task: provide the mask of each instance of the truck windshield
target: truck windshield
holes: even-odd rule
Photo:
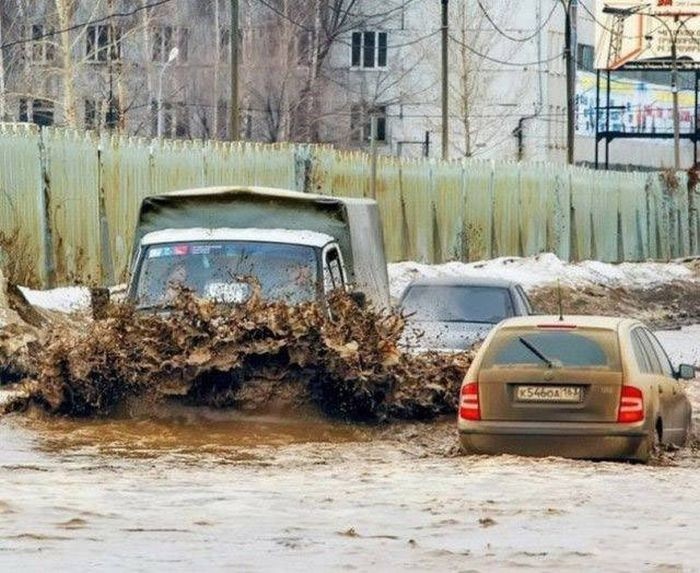
[[[316,252],[312,247],[296,245],[259,242],[201,242],[197,241],[151,245],[146,250],[138,277],[136,297],[138,307],[168,306],[182,287],[188,288],[203,298],[219,299],[223,302],[243,302],[252,293],[251,280],[259,282],[262,296],[267,300],[284,301],[293,304],[315,300],[317,296],[317,263]]]
[[[494,324],[514,315],[513,304],[508,290],[500,287],[465,286],[415,285],[409,288],[402,301],[402,307],[405,313],[413,315],[411,320],[422,322],[468,322]]]

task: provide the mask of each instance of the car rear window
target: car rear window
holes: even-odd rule
[[[617,335],[614,331],[604,330],[551,331],[529,329],[507,329],[500,332],[495,336],[486,352],[482,365],[482,369],[516,367],[548,367],[548,360],[556,367],[565,367],[581,369],[621,370]]]
[[[409,287],[402,301],[402,308],[414,321],[439,322],[469,322],[495,324],[515,314],[509,290],[501,287],[472,286],[414,285]]]

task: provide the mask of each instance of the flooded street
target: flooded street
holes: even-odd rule
[[[0,422],[0,567],[2,571],[56,569],[156,570],[189,571],[199,567],[216,570],[446,570],[594,569],[610,571],[700,571],[697,518],[700,513],[700,453],[697,449],[667,454],[653,466],[506,457],[456,457],[453,419],[431,424],[401,424],[385,427],[353,426],[310,418],[253,417],[201,408],[165,407],[160,411],[131,418],[96,421],[56,419],[41,415],[4,417]],[[694,356],[698,346],[698,327],[661,335],[675,359]],[[697,415],[700,410],[700,385],[696,380],[690,388]]]

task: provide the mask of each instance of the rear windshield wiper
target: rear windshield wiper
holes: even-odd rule
[[[559,361],[555,361],[549,358],[535,346],[524,338],[519,336],[519,341],[529,350],[536,356],[546,364],[549,369],[562,365]]]

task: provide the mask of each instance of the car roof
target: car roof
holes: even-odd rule
[[[628,318],[618,317],[587,315],[567,315],[565,314],[562,321],[559,315],[521,316],[507,319],[499,325],[498,329],[511,328],[526,328],[530,327],[535,328],[542,325],[553,326],[561,326],[570,325],[582,328],[589,328],[613,330],[618,331],[624,326],[630,326],[638,322]]]
[[[322,248],[336,239],[327,234],[310,231],[303,231],[280,229],[262,229],[250,228],[242,229],[220,228],[189,228],[187,229],[166,229],[149,233],[144,236],[141,242],[143,246],[177,242],[218,241],[240,241],[274,243],[292,244]]]
[[[456,275],[447,277],[424,277],[413,280],[406,288],[414,286],[472,286],[502,288],[510,288],[519,284],[517,282],[511,281],[505,279],[486,277],[460,276]]]
[[[377,203],[372,199],[339,197],[328,195],[313,194],[286,189],[260,186],[215,186],[177,190],[164,193],[161,196],[170,197],[205,196],[220,195],[236,192],[244,192],[274,198],[282,198],[297,199],[312,202],[339,202],[345,204],[352,204],[359,205]]]

